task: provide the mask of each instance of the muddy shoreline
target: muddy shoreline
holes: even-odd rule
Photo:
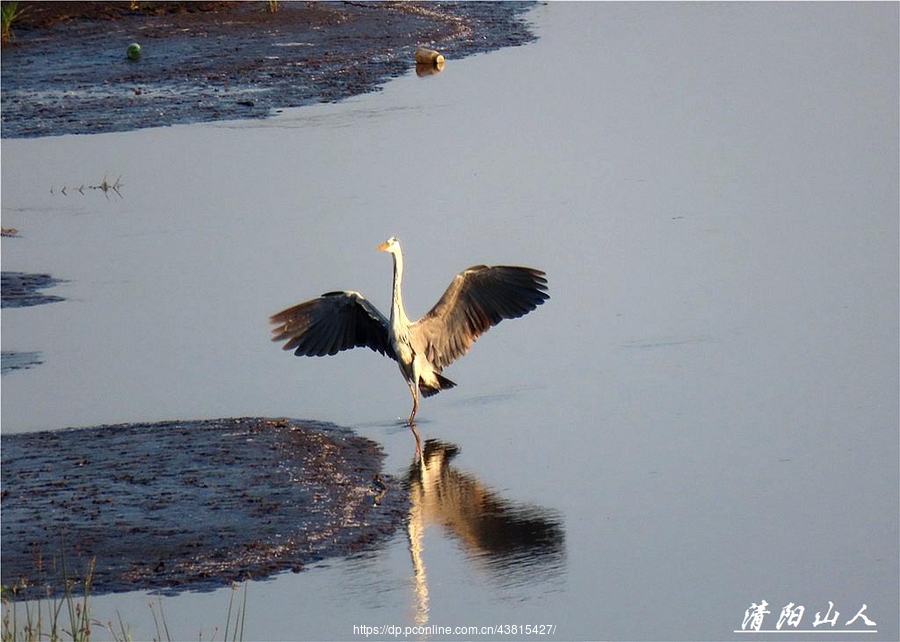
[[[213,590],[234,581],[266,578],[277,572],[302,570],[306,565],[329,557],[349,555],[378,546],[402,524],[408,512],[408,489],[381,470],[384,454],[378,444],[333,425],[284,419],[228,419],[116,425],[2,436],[2,585],[13,590],[17,599],[63,595],[67,582],[83,583],[94,559],[91,593],[155,589],[169,594],[185,590]]]
[[[329,3],[279,2],[277,13],[269,12],[265,2],[137,3],[139,10],[129,10],[129,3],[21,3],[23,13],[13,24],[12,44],[2,47],[2,138],[126,131],[148,127],[241,118],[265,118],[280,109],[338,100],[378,89],[385,81],[413,70],[415,46],[424,45],[439,49],[449,64],[455,59],[504,47],[521,45],[535,39],[523,15],[533,3]],[[126,50],[132,41],[141,44],[142,54],[138,62],[127,59]]]
[[[0,275],[0,307],[4,308],[8,307],[13,308],[28,307],[61,301],[62,297],[51,294],[45,294],[42,290],[52,287],[65,281],[55,278],[48,274],[37,274],[12,271],[3,271]]]

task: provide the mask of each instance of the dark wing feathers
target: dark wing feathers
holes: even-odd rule
[[[466,353],[479,336],[504,319],[517,318],[533,310],[549,298],[545,273],[539,270],[524,267],[479,265],[470,268],[456,276],[437,304],[412,327],[411,331],[425,347],[427,359],[437,368],[443,368]]]
[[[388,337],[388,321],[375,306],[357,292],[339,291],[324,294],[320,297],[291,307],[270,317],[270,322],[277,326],[272,329],[273,341],[287,341],[282,349],[293,350],[297,356],[317,356],[334,355],[340,351],[356,347],[366,347],[390,357],[396,359]]]

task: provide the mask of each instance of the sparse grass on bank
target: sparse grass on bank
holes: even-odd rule
[[[134,640],[130,626],[117,611],[115,622],[109,620],[104,622],[92,616],[90,601],[93,572],[97,560],[93,559],[83,582],[65,581],[65,594],[60,598],[49,597],[18,601],[17,596],[28,586],[18,585],[0,587],[0,597],[3,605],[2,628],[0,632],[0,642],[35,642],[47,640],[51,642],[91,642],[92,627],[107,630],[116,642],[130,642]],[[243,585],[243,593],[240,604],[235,604],[235,597],[240,585],[234,582],[229,600],[224,631],[216,627],[210,640],[215,641],[222,632],[224,642],[235,642],[243,640],[247,598],[247,585]],[[155,628],[154,642],[173,642],[163,609],[163,601],[160,597],[149,605]],[[202,630],[197,638],[203,640]]]
[[[92,622],[90,618],[89,598],[95,560],[92,560],[83,583],[76,585],[73,581],[65,580],[65,597],[30,600],[19,602],[15,600],[20,592],[29,587],[17,583],[10,587],[2,586],[2,602],[4,608],[0,638],[3,642],[11,642],[39,640],[85,642],[90,640]]]

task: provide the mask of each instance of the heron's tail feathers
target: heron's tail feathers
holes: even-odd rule
[[[442,390],[452,388],[456,386],[454,382],[441,375],[442,374],[435,373],[435,377],[437,382],[437,387],[430,385],[424,381],[420,381],[419,386],[420,392],[425,398],[436,394]]]

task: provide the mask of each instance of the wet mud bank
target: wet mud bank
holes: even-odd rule
[[[404,485],[381,472],[384,454],[377,444],[333,425],[282,419],[243,418],[142,424],[126,424],[2,436],[2,585],[16,588],[19,599],[63,594],[66,581],[83,582],[94,559],[91,592],[100,593],[154,589],[170,593],[217,588],[235,580],[260,579],[282,571],[300,571],[307,563],[375,548],[401,525],[410,507]]]
[[[21,370],[25,370],[43,363],[40,352],[31,351],[27,352],[3,351],[0,357],[0,364],[2,364],[2,375]]]
[[[27,273],[11,271],[4,271],[0,276],[0,307],[7,308],[27,307],[61,301],[63,297],[43,293],[41,290],[52,287],[65,281],[53,277],[48,274],[36,273]]]
[[[532,3],[391,3],[327,3],[281,2],[273,14],[264,2],[138,3],[138,10],[129,10],[129,3],[21,3],[23,12],[13,25],[13,43],[2,48],[2,137],[19,137],[123,131],[155,126],[245,118],[264,118],[279,109],[339,100],[373,90],[391,78],[407,73],[415,66],[414,49],[421,43],[438,49],[449,60],[535,40],[523,16]],[[141,44],[140,60],[129,60],[125,51],[132,41]]]
[[[4,271],[0,276],[0,308],[17,308],[28,307],[63,301],[63,297],[42,292],[43,289],[52,287],[66,281],[41,273],[28,273],[9,271]],[[10,373],[35,367],[43,362],[39,352],[2,351],[0,358],[0,375],[6,375]]]

